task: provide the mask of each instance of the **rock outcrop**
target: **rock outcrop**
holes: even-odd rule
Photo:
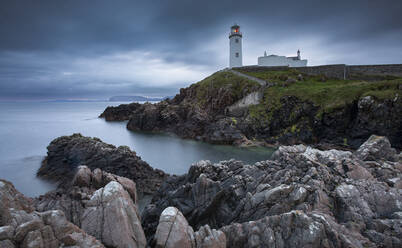
[[[76,174],[71,182],[65,185],[60,185],[59,188],[35,199],[35,206],[38,211],[44,211],[57,209],[66,213],[67,219],[74,223],[89,234],[95,237],[108,247],[146,247],[146,241],[144,233],[142,229],[137,204],[136,184],[129,179],[111,174],[98,169],[91,171],[87,166],[79,166]]]
[[[133,203],[129,195],[118,182],[112,181],[103,188],[97,190],[86,204],[81,223],[82,229],[96,237],[103,242],[106,246],[115,247],[146,247],[146,240],[141,225],[140,219],[138,215],[138,211],[136,207]]]
[[[242,145],[246,145],[255,140],[260,143],[292,145],[302,143],[328,145],[356,149],[372,134],[387,136],[395,148],[402,148],[402,96],[402,92],[399,87],[400,81],[388,82],[370,82],[371,86],[362,86],[356,85],[348,86],[361,93],[349,96],[349,90],[345,83],[340,81],[338,86],[345,86],[343,91],[332,90],[334,95],[324,94],[325,90],[315,90],[322,87],[322,82],[318,83],[316,78],[306,75],[298,77],[299,83],[317,83],[304,95],[293,88],[293,93],[283,94],[289,86],[295,84],[296,80],[285,75],[286,73],[295,74],[291,71],[285,71],[274,77],[268,86],[262,86],[226,71],[216,73],[205,79],[184,89],[172,99],[153,104],[148,103],[144,104],[122,105],[115,107],[108,107],[101,116],[108,120],[128,120],[127,129],[132,130],[138,130],[172,132],[181,137],[201,140],[212,143]],[[334,102],[328,102],[324,108],[322,102],[323,98],[334,98]],[[279,98],[272,102],[268,99],[277,94]],[[381,97],[376,98],[376,91]]]
[[[172,206],[178,209],[195,230],[205,225],[224,232],[228,247],[373,247],[381,246],[388,247],[400,247],[402,243],[402,219],[399,215],[402,211],[402,191],[397,183],[402,177],[402,165],[400,160],[394,161],[395,150],[387,146],[390,142],[384,137],[372,137],[356,152],[333,150],[323,151],[302,145],[292,146],[281,146],[274,154],[272,160],[262,161],[252,165],[246,165],[239,161],[231,160],[213,164],[208,161],[201,161],[191,166],[187,175],[169,177],[154,196],[150,205],[146,207],[142,215],[142,224],[149,241],[155,239],[154,235],[160,224],[159,217],[166,208]],[[361,160],[363,154],[377,154],[372,161]],[[380,144],[388,149],[377,153]]]
[[[117,107],[107,107],[103,113],[98,117],[103,118],[107,121],[122,121],[127,120],[129,119],[131,114],[137,110],[139,107],[140,109],[141,104],[137,103],[133,102],[135,103],[126,104],[122,104]]]
[[[85,165],[93,170],[98,168],[103,171],[112,173],[116,175],[131,179],[138,185],[137,189],[140,194],[144,193],[151,194],[157,190],[166,176],[166,174],[160,170],[154,169],[145,162],[126,146],[116,147],[112,145],[104,143],[100,139],[96,138],[85,137],[80,134],[74,134],[70,136],[62,136],[52,141],[48,147],[48,151],[47,156],[42,163],[42,165],[38,171],[37,175],[43,178],[57,181],[62,184],[72,180],[79,165]]]
[[[228,242],[226,247],[314,247],[318,248],[341,247],[376,247],[369,240],[358,233],[350,233],[348,229],[336,223],[333,218],[321,213],[312,213],[306,214],[302,211],[295,210],[280,215],[268,216],[258,220],[238,224],[238,223],[223,227],[221,230],[226,234]]]
[[[28,198],[19,193],[8,181],[0,180],[0,247],[165,247],[203,248],[244,247],[323,247],[327,248],[346,247],[402,247],[402,160],[387,138],[373,135],[357,151],[319,150],[305,145],[281,146],[274,153],[271,160],[263,161],[250,165],[234,160],[224,161],[214,164],[208,161],[201,161],[191,166],[187,174],[180,176],[168,176],[153,196],[151,204],[147,205],[140,218],[137,206],[137,184],[130,179],[83,165],[51,169],[52,173],[68,172],[67,179],[61,181],[57,189],[35,199]],[[89,154],[98,154],[98,149],[106,149],[104,160],[109,161],[109,156],[120,156],[117,148],[109,147],[100,141],[74,135],[65,138],[70,141],[52,151],[61,156],[51,157],[66,164],[70,163],[64,155],[75,149],[80,150],[80,143],[74,139],[89,139]],[[85,149],[78,157],[90,163],[101,160],[96,156],[88,155]],[[118,154],[108,153],[110,149]]]
[[[126,113],[127,106],[121,105],[115,108],[110,107],[101,114],[106,120],[114,119],[119,120],[124,119],[129,120],[127,127],[130,130],[162,131],[175,133],[181,137],[208,141],[214,143],[231,144],[237,140],[241,140],[244,136],[239,130],[233,126],[232,118],[225,119],[225,113],[234,111],[229,111],[229,107],[237,104],[252,93],[260,99],[261,95],[258,91],[261,87],[257,82],[241,77],[229,72],[218,72],[207,78],[201,82],[180,90],[180,94],[176,95],[173,99],[168,99],[155,104],[146,103],[131,110],[130,114]],[[118,115],[120,118],[111,117]]]
[[[0,180],[0,209],[1,213],[0,228],[0,247],[9,248],[14,248],[19,247],[23,248],[34,247],[70,247],[93,248],[104,248],[103,244],[94,237],[88,234],[78,227],[67,220],[63,212],[59,210],[51,210],[43,212],[34,211],[34,207],[31,200],[25,197],[15,189],[11,183],[4,180]]]
[[[167,207],[162,213],[160,217],[154,240],[156,248],[174,248],[178,247],[185,248],[201,248],[205,247],[214,248],[226,248],[226,238],[224,233],[211,228],[207,225],[201,227],[200,230],[194,233],[193,229],[179,210],[174,207]]]

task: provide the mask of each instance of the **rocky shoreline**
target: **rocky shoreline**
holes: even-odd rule
[[[0,247],[185,247],[402,247],[402,156],[391,145],[387,138],[373,135],[355,151],[320,150],[304,145],[280,146],[271,159],[250,165],[234,160],[224,161],[214,164],[206,160],[192,165],[187,174],[179,176],[166,174],[152,168],[127,148],[117,148],[98,139],[76,134],[55,139],[48,147],[48,155],[38,173],[41,177],[59,182],[57,189],[39,197],[31,199],[24,196],[15,189],[10,182],[0,179]],[[143,194],[152,194],[152,201],[141,213],[137,206]]]
[[[48,152],[46,157],[43,161],[41,166],[37,173],[38,177],[58,182],[64,185],[64,181],[71,181],[74,176],[76,169],[79,165],[85,165],[93,170],[98,168],[106,172],[112,173],[116,175],[126,177],[135,181],[139,188],[139,193],[152,194],[156,191],[164,180],[168,175],[160,170],[152,168],[149,164],[138,157],[136,153],[126,146],[122,146],[116,147],[113,145],[102,142],[101,139],[85,137],[80,134],[73,134],[73,135],[60,137],[52,141],[47,148]]]
[[[201,81],[181,90],[173,99],[168,99],[155,104],[147,103],[143,104],[133,103],[106,108],[100,116],[107,121],[128,121],[127,129],[137,131],[171,132],[183,138],[200,140],[211,143],[245,146],[309,144],[313,146],[334,147],[345,149],[356,149],[374,133],[388,137],[396,149],[402,149],[402,129],[402,81],[398,79],[387,81],[362,82],[350,80],[346,81],[331,79],[321,76],[313,76],[290,70],[277,72],[264,72],[268,80],[265,86],[227,71],[220,71]]]

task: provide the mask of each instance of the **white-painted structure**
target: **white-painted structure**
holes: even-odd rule
[[[258,65],[261,66],[283,66],[296,67],[300,67],[307,66],[307,60],[302,60],[300,54],[300,50],[297,51],[297,56],[293,57],[280,56],[276,55],[271,55],[267,56],[266,52],[264,52],[264,56],[258,57]]]
[[[235,67],[239,67],[243,66],[242,61],[242,34],[240,31],[240,26],[239,26],[235,24],[231,28],[231,32],[229,33],[230,47],[229,66],[230,68]]]

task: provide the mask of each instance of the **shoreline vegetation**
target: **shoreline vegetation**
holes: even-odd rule
[[[240,72],[266,81],[268,85],[261,85],[257,82],[225,70],[217,72],[195,84],[183,89],[173,98],[153,104],[147,103],[143,104],[133,103],[106,108],[100,116],[107,121],[128,120],[127,129],[136,130],[174,133],[180,137],[201,140],[211,143],[244,146],[271,146],[290,145],[303,143],[318,147],[350,150],[357,149],[372,133],[387,136],[397,149],[402,149],[401,131],[402,121],[402,78],[392,76],[364,75],[363,79],[342,80],[321,75],[309,75],[293,69],[251,71],[233,68]]]

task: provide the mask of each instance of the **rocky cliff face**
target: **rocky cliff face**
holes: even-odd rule
[[[125,110],[128,107],[121,105],[118,107],[109,107],[101,116],[108,120],[129,120],[127,128],[131,130],[160,131],[173,132],[184,138],[189,138],[210,141],[208,142],[230,144],[237,140],[241,140],[244,136],[241,131],[234,127],[231,118],[226,118],[225,113],[228,113],[228,107],[234,104],[251,93],[256,92],[261,86],[257,83],[252,81],[235,75],[229,72],[219,72],[202,81],[187,88],[180,90],[180,94],[176,95],[172,100],[166,100],[156,104],[145,103],[131,112],[131,114],[127,114]]]
[[[347,151],[331,150],[323,151],[302,145],[292,146],[282,146],[274,153],[273,160],[262,161],[250,166],[233,160],[213,164],[208,161],[201,161],[191,167],[188,174],[177,177],[170,177],[163,185],[143,213],[142,220],[144,230],[149,239],[153,239],[160,215],[166,207],[173,206],[180,210],[193,228],[197,229],[204,225],[208,225],[225,233],[228,247],[379,247],[398,247],[402,245],[402,219],[400,215],[402,211],[402,164],[399,156],[384,137],[373,136],[354,153]]]
[[[218,72],[210,77],[181,91],[175,98],[155,104],[134,105],[133,109],[124,104],[117,107],[108,107],[101,116],[108,120],[129,120],[127,128],[131,130],[162,131],[175,133],[181,137],[202,140],[213,143],[234,144],[248,145],[256,140],[271,144],[286,144],[290,145],[299,143],[318,144],[330,144],[336,146],[357,149],[372,133],[387,136],[396,148],[402,148],[402,142],[400,138],[402,134],[402,92],[401,87],[402,81],[398,80],[377,82],[345,82],[341,80],[330,80],[320,77],[314,77],[300,74],[288,76],[282,72],[277,72],[279,76],[269,75],[268,80],[273,81],[271,85],[264,87],[235,75],[230,75],[230,72]],[[260,102],[244,106],[238,103],[246,102],[251,95],[257,95]]]
[[[75,134],[70,136],[62,136],[52,141],[48,147],[48,153],[37,173],[40,177],[63,183],[65,181],[70,181],[73,177],[79,165],[86,165],[92,170],[98,168],[106,172],[132,179],[137,183],[139,192],[149,194],[155,192],[163,180],[167,175],[160,170],[154,169],[145,162],[126,146],[117,147],[107,144],[96,138],[85,137],[79,134]]]

